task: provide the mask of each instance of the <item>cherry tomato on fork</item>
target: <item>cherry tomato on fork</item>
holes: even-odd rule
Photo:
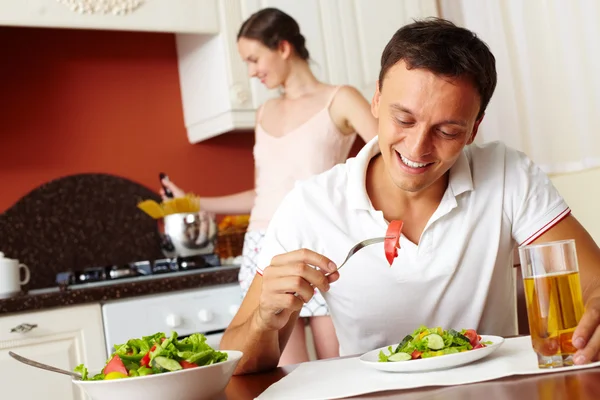
[[[399,241],[403,225],[403,221],[399,220],[394,220],[389,223],[386,233],[386,237],[390,237],[389,239],[385,239],[384,244],[385,256],[391,267],[394,259],[398,256],[397,248],[399,248]]]

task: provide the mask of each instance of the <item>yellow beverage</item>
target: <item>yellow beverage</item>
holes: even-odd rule
[[[584,306],[581,291],[579,272],[557,272],[541,276],[525,277],[524,283],[530,331],[533,347],[537,354],[548,357],[555,356],[562,356],[565,365],[572,365],[572,355],[576,350],[572,345],[571,340],[573,332],[579,322],[584,311]]]

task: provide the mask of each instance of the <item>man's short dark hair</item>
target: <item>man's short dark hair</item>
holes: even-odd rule
[[[495,58],[488,47],[473,31],[457,26],[452,22],[438,18],[428,18],[422,20],[418,20],[399,29],[387,44],[382,54],[379,78],[379,89],[382,89],[383,81],[388,70],[399,62],[404,61],[408,69],[419,68],[427,70],[441,76],[456,77],[465,77],[471,80],[480,95],[481,103],[477,119],[483,115],[495,89],[497,81],[497,75],[495,65]]]

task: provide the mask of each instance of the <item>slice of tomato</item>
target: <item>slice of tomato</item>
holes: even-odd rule
[[[421,357],[422,352],[419,351],[415,349],[412,353],[411,356],[412,359],[417,359]]]
[[[128,375],[128,372],[122,361],[119,356],[115,354],[112,359],[108,362],[103,371],[104,375],[107,375],[112,372],[118,372],[126,376]]]
[[[156,345],[153,345],[149,352],[144,355],[140,362],[140,366],[148,367],[149,366],[150,358],[150,352],[152,352],[156,349]]]
[[[191,363],[185,360],[182,360],[179,362],[183,369],[187,369],[191,368],[198,367],[198,365],[194,363]]]
[[[394,260],[398,256],[397,250],[400,246],[399,241],[403,225],[403,221],[399,220],[394,220],[389,223],[385,236],[390,238],[385,238],[384,245],[385,255],[388,262],[391,266]]]
[[[472,329],[468,329],[467,331],[466,329],[464,336],[465,336],[469,339],[471,346],[475,347],[479,342],[478,335],[476,331]]]

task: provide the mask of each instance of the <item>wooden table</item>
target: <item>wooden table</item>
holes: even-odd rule
[[[501,399],[530,400],[600,400],[600,395],[600,367],[586,370],[569,371],[566,367],[564,371],[548,374],[505,378],[474,384],[383,392],[355,397],[352,399],[388,399],[415,400],[436,399],[453,400],[474,399],[497,400]],[[234,376],[227,387],[222,400],[252,400],[270,386],[295,369],[297,365],[278,368],[270,372],[243,376]]]

